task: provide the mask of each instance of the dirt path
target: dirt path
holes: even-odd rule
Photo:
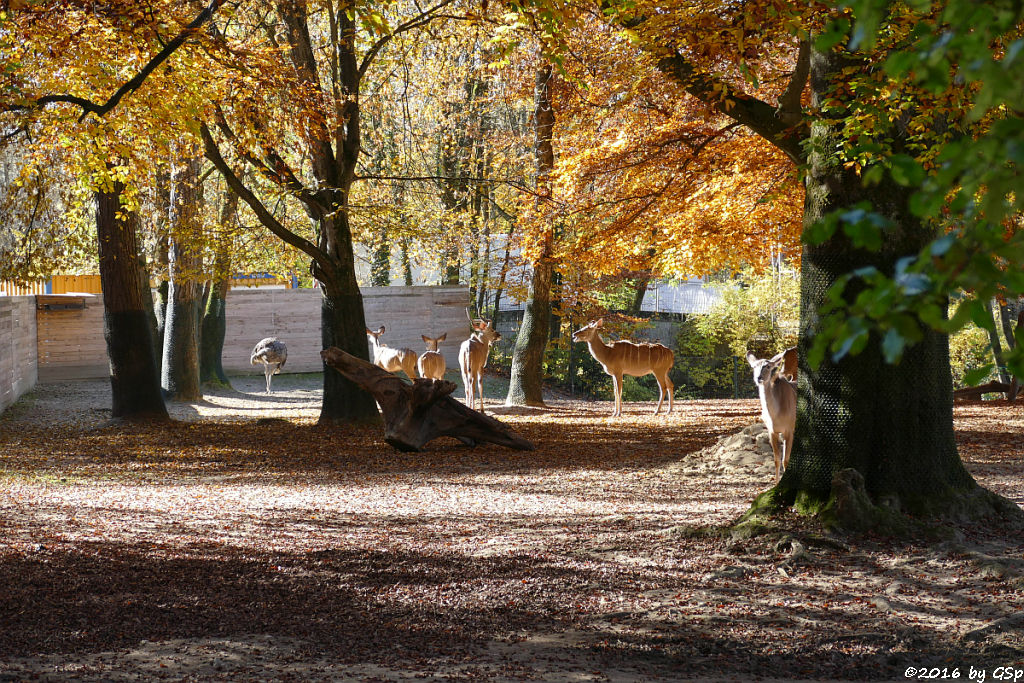
[[[261,395],[262,377],[234,379],[239,393],[219,392],[200,403],[171,406],[178,423],[167,427],[108,426],[109,389],[103,381],[41,386],[0,419],[0,680],[361,680],[603,681],[800,679],[905,680],[908,668],[938,667],[967,680],[971,667],[993,677],[1024,670],[1024,541],[990,528],[949,529],[945,540],[898,544],[779,535],[738,542],[703,533],[702,527],[730,523],[771,480],[770,466],[716,452],[715,443],[757,420],[754,401],[685,402],[670,418],[649,416],[650,406],[629,406],[623,420],[609,419],[610,405],[556,400],[549,412],[504,411],[500,417],[539,446],[526,455],[497,448],[469,449],[440,440],[423,454],[398,454],[380,442],[374,429],[317,429],[317,378],[287,375],[275,379],[275,395]],[[1024,505],[1024,414],[1020,407],[969,406],[956,413],[960,450],[979,482]]]

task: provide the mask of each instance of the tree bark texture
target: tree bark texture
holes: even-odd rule
[[[104,332],[110,365],[112,393],[112,416],[116,418],[168,420],[168,416],[161,392],[149,317],[144,299],[149,295],[148,282],[145,288],[138,266],[137,213],[125,211],[121,205],[122,184],[116,182],[110,191],[97,191],[95,198],[100,270],[104,307]]]
[[[223,349],[226,332],[226,297],[229,286],[228,276],[220,276],[213,283],[204,308],[200,339],[200,380],[202,384],[213,384],[230,387],[230,383],[223,368],[222,359]]]
[[[223,349],[226,330],[226,299],[230,286],[231,258],[231,240],[228,228],[235,220],[239,199],[236,193],[228,189],[226,195],[220,218],[220,228],[223,233],[218,236],[215,258],[211,275],[212,283],[204,307],[200,338],[200,380],[202,384],[230,385],[222,364]]]
[[[806,179],[805,230],[829,212],[867,200],[894,225],[884,232],[882,249],[877,253],[855,248],[841,230],[823,244],[806,246],[803,253],[799,350],[799,400],[795,442],[791,462],[776,492],[787,505],[796,502],[812,508],[828,500],[834,475],[842,469],[855,469],[863,475],[866,492],[877,505],[917,513],[949,513],[950,494],[969,492],[977,487],[960,460],[954,439],[952,413],[952,386],[947,337],[922,325],[924,340],[909,349],[896,367],[885,363],[878,336],[872,338],[861,353],[833,362],[830,356],[815,370],[806,365],[807,352],[818,327],[818,309],[825,303],[827,289],[842,276],[868,264],[891,274],[898,258],[917,254],[935,235],[934,229],[921,223],[908,209],[906,190],[889,180],[868,187],[831,152],[840,146],[839,132],[830,121],[818,121],[811,125],[810,155]],[[816,54],[812,64],[812,94],[823,93],[837,76],[841,61],[835,54]],[[850,301],[858,293],[847,291]]]
[[[551,297],[554,263],[551,258],[553,236],[549,227],[541,255],[534,265],[524,317],[517,336],[512,361],[510,385],[505,405],[543,406],[543,362],[551,325]],[[550,84],[553,70],[549,64],[537,71],[535,90],[535,155],[537,167],[537,193],[541,198],[550,193],[550,175],[554,168],[554,153],[552,139],[555,117],[550,98]]]
[[[174,176],[171,206],[171,233],[169,249],[169,286],[164,340],[161,385],[168,399],[182,401],[198,400],[202,397],[199,367],[199,325],[202,294],[201,271],[201,256],[195,245],[201,233],[200,214],[201,191],[199,181],[200,158],[183,159]]]

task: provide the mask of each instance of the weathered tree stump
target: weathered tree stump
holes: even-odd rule
[[[483,442],[493,443],[517,450],[534,450],[534,444],[510,431],[507,426],[495,419],[467,407],[449,395],[458,387],[454,382],[417,378],[410,384],[397,376],[332,346],[320,353],[325,363],[371,394],[380,406],[385,418],[385,440],[396,449],[403,451],[419,451],[428,442],[440,436],[451,436],[470,446]]]

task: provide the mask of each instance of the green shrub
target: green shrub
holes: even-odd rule
[[[970,323],[950,336],[950,360],[954,387],[964,387],[964,377],[967,372],[994,363],[988,333],[983,329]],[[994,367],[990,375],[980,381],[980,384],[997,378]]]
[[[651,376],[647,376],[643,378],[637,378],[630,376],[623,377],[623,389],[622,398],[624,402],[644,402],[653,400],[657,400],[659,392],[656,380]],[[652,389],[650,385],[654,385]]]

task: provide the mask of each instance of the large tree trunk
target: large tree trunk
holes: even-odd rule
[[[509,389],[505,404],[511,405],[545,406],[542,395],[543,383],[543,360],[549,337],[551,318],[550,292],[553,269],[553,264],[547,261],[534,265],[528,299],[514,348]]]
[[[205,301],[200,338],[200,382],[205,385],[210,384],[229,387],[230,383],[223,368],[222,358],[226,327],[226,299],[230,286],[231,256],[231,238],[229,225],[234,223],[237,212],[239,196],[228,187],[220,219],[220,233],[217,239],[216,252],[212,272],[212,282],[208,296]]]
[[[818,368],[809,367],[807,354],[820,325],[819,312],[832,285],[860,267],[871,266],[891,275],[900,257],[916,256],[935,234],[908,210],[909,191],[886,178],[868,188],[840,154],[848,145],[840,128],[846,118],[839,109],[845,86],[844,67],[867,68],[843,50],[816,51],[813,40],[802,41],[791,81],[776,105],[745,95],[689,61],[683,52],[674,50],[658,61],[659,68],[676,80],[682,88],[763,137],[805,169],[805,230],[832,212],[865,201],[893,223],[881,232],[883,246],[879,252],[856,249],[841,228],[824,243],[804,247],[802,263],[799,384],[796,432],[790,464],[777,486],[758,497],[743,523],[755,529],[763,515],[794,505],[802,512],[821,512],[826,524],[856,528],[906,525],[907,519],[893,512],[967,518],[991,515],[1021,519],[1020,507],[978,486],[960,462],[953,435],[952,386],[947,337],[922,324],[923,341],[906,350],[898,366],[887,365],[876,333],[858,355],[847,355],[837,361],[827,356]],[[820,112],[827,100],[829,111],[806,124],[801,100],[809,70],[812,111]],[[894,126],[891,143],[900,146],[900,131]],[[848,286],[844,295],[852,301],[859,291]]]
[[[220,268],[215,268],[214,277],[206,303],[201,326],[200,351],[200,382],[205,385],[210,384],[224,386],[231,386],[223,367],[222,358],[226,329],[226,298],[229,288],[229,276],[221,273]],[[228,254],[225,260],[219,252],[216,262],[221,263],[231,258]]]
[[[104,307],[104,332],[110,364],[112,395],[112,416],[118,418],[168,420],[168,415],[160,390],[159,378],[145,297],[149,296],[148,283],[145,288],[138,266],[137,228],[138,216],[121,205],[122,184],[115,182],[112,191],[96,193],[96,215],[99,252],[99,261]]]
[[[524,317],[517,336],[512,362],[510,385],[505,405],[543,406],[542,390],[543,384],[543,360],[548,341],[551,324],[551,292],[554,264],[551,259],[552,235],[549,227],[545,239],[545,244],[539,259],[534,265]],[[537,192],[540,198],[550,192],[549,176],[554,169],[554,153],[552,140],[555,117],[550,98],[551,66],[547,65],[537,71],[535,93],[536,158],[538,175]]]
[[[360,359],[369,361],[369,354],[363,300],[356,280],[351,232],[344,212],[338,212],[337,216],[323,220],[324,233],[332,236],[330,245],[337,268],[331,276],[319,275],[323,286],[323,296],[321,307],[322,344],[324,349],[336,347]],[[376,404],[372,397],[357,385],[338,373],[331,370],[324,364],[324,392],[319,424],[375,420],[379,417]]]
[[[1002,347],[999,334],[999,327],[1001,324],[1001,316],[998,325],[996,319],[991,299],[985,302],[985,308],[992,323],[991,329],[986,329],[988,335],[997,373],[1001,382],[1008,384],[1012,379],[1007,370],[1003,355]]]
[[[799,511],[823,513],[823,518],[848,528],[884,526],[895,518],[890,512],[901,511],[913,514],[968,515],[983,507],[983,513],[1005,508],[976,484],[958,457],[953,431],[952,386],[947,337],[922,325],[924,341],[908,349],[896,367],[885,363],[879,338],[874,335],[863,351],[834,362],[828,356],[817,370],[807,366],[807,353],[818,328],[818,310],[826,301],[826,292],[841,276],[868,265],[891,273],[899,257],[917,254],[936,234],[908,211],[906,190],[889,180],[867,187],[829,151],[841,147],[838,132],[828,120],[812,123],[809,166],[806,178],[805,229],[828,213],[867,200],[895,226],[883,232],[884,245],[879,253],[855,248],[841,230],[823,244],[805,247],[802,262],[799,399],[795,442],[791,462],[778,486],[760,501],[785,506],[796,504]],[[862,476],[864,489],[872,504],[853,515],[840,486],[847,477],[836,475],[851,468]],[[812,94],[823,93],[838,73],[841,62],[835,55],[816,55],[812,63]],[[858,292],[847,292],[851,300]]]
[[[156,322],[156,332],[155,343],[157,363],[162,363],[164,333],[166,325],[166,314],[169,289],[168,272],[169,255],[168,250],[168,239],[170,220],[170,176],[168,171],[161,169],[156,174],[154,231],[156,235],[156,244],[154,268],[158,283],[154,305],[154,314]]]
[[[171,238],[169,253],[169,288],[165,328],[161,384],[168,398],[180,401],[198,400],[202,397],[199,368],[199,313],[202,296],[201,271],[201,257],[194,245],[199,235],[199,204],[201,200],[199,182],[200,158],[186,160],[178,170],[173,184]]]

